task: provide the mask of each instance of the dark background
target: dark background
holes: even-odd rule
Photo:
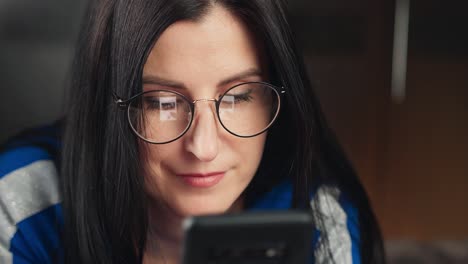
[[[64,86],[68,76],[80,23],[85,5],[85,1],[71,0],[0,0],[0,125],[0,141],[4,141],[9,136],[27,127],[35,126],[50,122],[62,114],[65,91]]]
[[[468,1],[411,0],[410,7],[406,87],[406,97],[396,101],[391,92],[392,56],[394,32],[395,0],[329,0],[325,1],[295,0],[289,2],[293,27],[299,46],[303,50],[308,69],[326,114],[367,189],[384,234],[391,263],[468,263],[468,38]],[[86,1],[58,0],[0,0],[0,141],[25,128],[53,121],[62,115],[64,99],[76,37]]]

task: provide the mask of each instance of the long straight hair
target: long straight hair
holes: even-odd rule
[[[333,184],[346,194],[358,211],[360,232],[360,251],[363,263],[383,263],[383,250],[379,229],[365,193],[353,169],[326,123],[318,101],[313,92],[302,60],[298,54],[287,20],[285,5],[280,1],[248,0],[178,0],[100,0],[91,2],[83,28],[75,60],[72,86],[70,90],[63,142],[61,169],[63,204],[65,218],[64,245],[66,263],[138,263],[142,261],[146,241],[147,223],[147,201],[138,150],[138,142],[128,126],[125,114],[115,106],[112,96],[113,91],[126,99],[141,91],[141,79],[143,66],[151,49],[164,30],[176,21],[185,20],[197,21],[207,13],[213,5],[221,5],[242,20],[262,43],[269,61],[270,83],[285,87],[286,93],[280,115],[274,126],[269,130],[262,160],[256,175],[246,191],[246,204],[250,203],[260,194],[269,190],[273,185],[286,178],[291,178],[293,185],[292,208],[309,208],[310,190],[318,183]]]

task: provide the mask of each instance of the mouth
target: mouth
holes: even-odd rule
[[[217,184],[224,177],[225,173],[224,171],[218,171],[220,172],[200,173],[195,173],[177,174],[177,176],[181,178],[184,183],[192,187],[202,188],[206,188],[211,187]]]

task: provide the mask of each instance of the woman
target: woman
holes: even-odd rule
[[[311,208],[316,220],[317,231],[314,237],[315,263],[383,263],[381,240],[376,222],[362,186],[326,124],[292,39],[281,1],[188,0],[184,1],[160,0],[117,1],[103,0],[92,2],[78,50],[61,151],[60,182],[64,217],[63,242],[57,232],[53,246],[42,250],[42,259],[60,259],[63,252],[66,263],[178,263],[182,238],[180,223],[185,216],[262,209]],[[16,259],[33,260],[26,249],[15,251],[13,238],[11,254]],[[48,217],[60,219],[62,214],[58,205]],[[50,205],[56,205],[60,199],[55,197],[48,199]],[[51,229],[62,230],[59,224]]]

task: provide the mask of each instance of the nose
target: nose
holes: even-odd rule
[[[196,110],[192,125],[185,141],[186,150],[194,155],[198,160],[206,162],[214,160],[218,153],[218,128],[215,110],[214,109],[214,105],[212,101],[199,101],[195,106]]]

